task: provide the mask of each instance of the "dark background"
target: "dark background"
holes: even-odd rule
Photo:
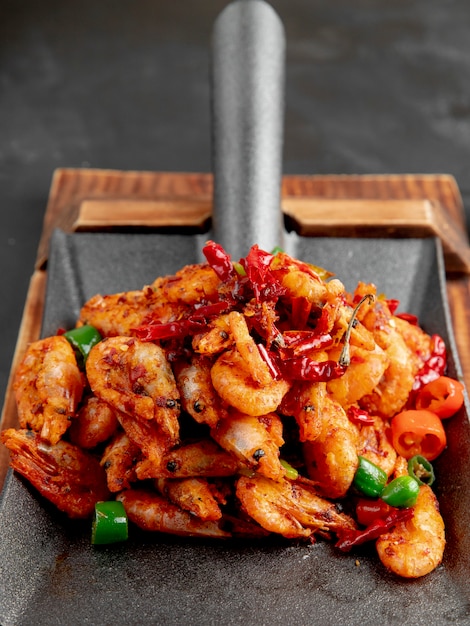
[[[2,0],[0,7],[0,294],[0,404],[4,393],[26,293],[35,258],[51,179],[55,168],[74,167],[203,172],[211,170],[209,67],[210,38],[213,21],[226,4],[224,0],[51,0]],[[284,22],[287,39],[287,77],[284,164],[285,174],[447,173],[456,177],[466,206],[470,201],[467,174],[470,156],[470,6],[467,0],[279,0],[271,2]]]

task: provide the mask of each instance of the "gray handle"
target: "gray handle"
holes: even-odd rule
[[[283,245],[284,227],[280,205],[281,195],[283,133],[284,118],[285,40],[283,24],[272,7],[262,0],[237,0],[227,6],[216,19],[213,30],[212,51],[212,150],[214,182],[213,239],[219,243],[236,259],[245,256],[252,244],[258,243],[260,247],[268,251],[277,245]]]

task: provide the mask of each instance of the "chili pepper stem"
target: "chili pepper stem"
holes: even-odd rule
[[[350,320],[348,326],[344,335],[344,345],[341,352],[339,359],[339,365],[346,367],[350,365],[350,352],[349,348],[351,332],[359,309],[367,299],[370,304],[374,302],[375,298],[373,294],[365,294],[361,299],[354,309]]]

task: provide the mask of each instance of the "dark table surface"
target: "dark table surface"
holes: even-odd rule
[[[0,6],[0,294],[0,402],[4,393],[29,279],[32,272],[52,175],[56,168],[85,167],[133,170],[206,172],[211,170],[209,63],[211,30],[215,18],[226,4],[224,0],[83,0],[74,3],[55,0],[3,0]],[[466,206],[469,202],[470,184],[466,175],[470,161],[470,6],[467,0],[278,0],[271,2],[284,22],[287,39],[286,100],[284,167],[285,174],[347,174],[444,173],[455,176]]]

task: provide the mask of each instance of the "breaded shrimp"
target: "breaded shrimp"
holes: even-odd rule
[[[1,440],[9,450],[13,469],[26,478],[41,494],[71,518],[86,518],[92,514],[96,502],[109,499],[105,473],[96,457],[74,445],[62,440],[53,445],[47,444],[38,434],[30,430],[12,428],[2,432]]]
[[[70,425],[76,411],[84,389],[84,378],[78,367],[74,351],[67,339],[62,336],[52,336],[30,344],[16,372],[13,384],[17,405],[20,427],[30,428],[40,433],[42,438],[47,442],[53,444],[57,443]]]

